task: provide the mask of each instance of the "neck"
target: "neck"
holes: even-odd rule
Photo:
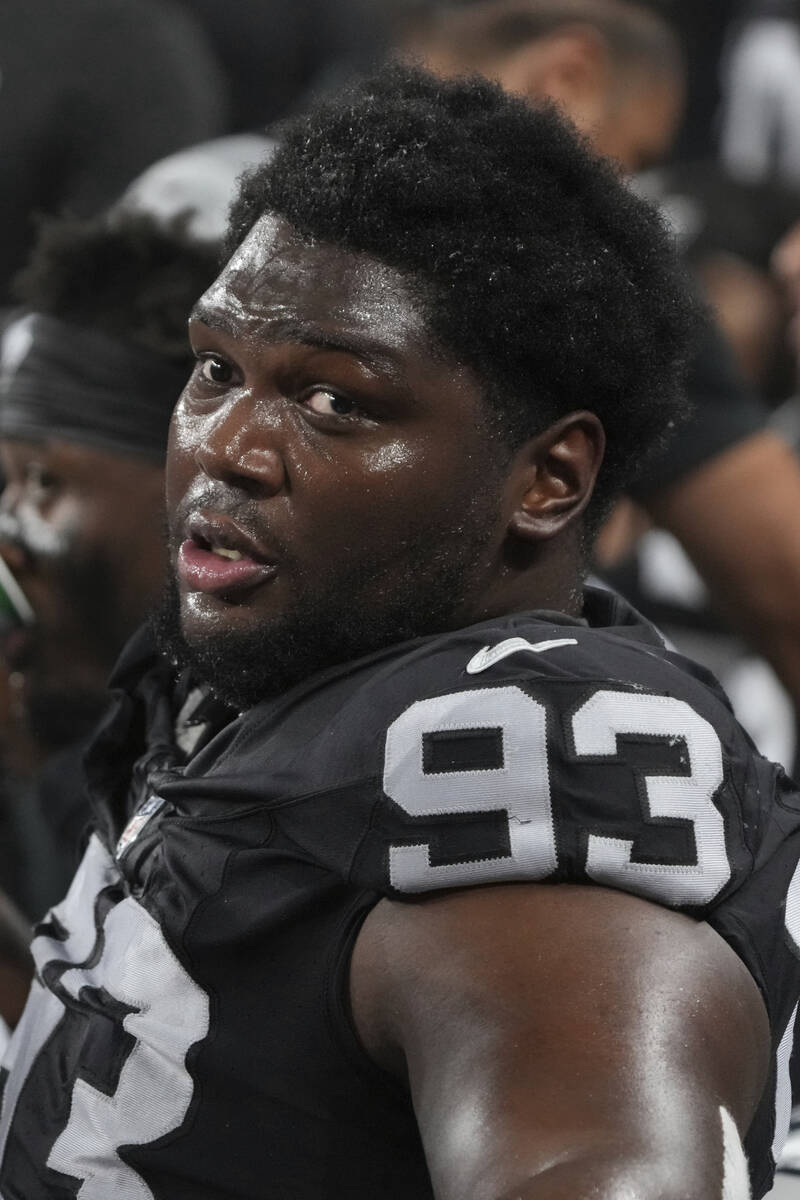
[[[561,612],[571,616],[580,616],[582,611],[584,574],[582,560],[577,544],[565,552],[563,545],[555,539],[538,543],[534,547],[518,546],[507,550],[502,563],[492,574],[486,584],[455,615],[454,626],[473,624],[492,617],[539,609]]]

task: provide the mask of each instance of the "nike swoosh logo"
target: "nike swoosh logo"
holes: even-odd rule
[[[466,666],[467,673],[472,674],[480,673],[506,658],[514,654],[524,651],[532,652],[537,654],[565,646],[578,645],[577,640],[572,638],[545,640],[536,643],[532,643],[521,637],[515,637],[502,641],[493,647],[485,646],[475,654]]]

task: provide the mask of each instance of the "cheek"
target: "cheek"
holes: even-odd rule
[[[452,431],[447,430],[440,437],[412,445],[401,440],[383,445],[365,458],[364,487],[388,505],[409,505],[414,507],[420,517],[460,507],[473,492],[477,474],[486,467],[468,449],[452,447]]]
[[[369,475],[378,478],[390,478],[395,475],[399,475],[413,467],[415,456],[413,449],[406,443],[399,440],[379,448],[366,457],[366,469]]]
[[[399,499],[413,496],[426,497],[434,506],[450,502],[454,494],[462,490],[464,480],[472,476],[474,465],[468,448],[454,444],[457,439],[449,427],[440,431],[438,436],[420,437],[411,442],[402,438],[384,443],[362,458],[365,486],[381,494]],[[444,487],[443,480],[449,481]]]
[[[463,502],[464,488],[461,484],[459,472],[440,444],[430,449],[398,439],[361,454],[356,462],[337,464],[334,471],[323,470],[318,463],[302,480],[303,498],[296,494],[294,508],[296,518],[306,527],[309,539],[321,534],[331,550],[351,547],[355,550],[402,541],[420,529],[440,525],[452,525]],[[442,479],[454,480],[454,487],[443,487]],[[306,535],[302,534],[298,540],[301,545]]]
[[[316,512],[315,519],[337,524],[345,532],[353,521],[372,526],[403,510],[420,488],[431,468],[418,448],[401,440],[377,445],[373,450],[365,451],[349,461],[345,458],[322,465],[319,461],[313,463],[304,475],[303,488]]]
[[[194,469],[194,441],[191,431],[191,426],[184,416],[180,401],[172,419],[169,433],[164,480],[164,491],[168,512],[172,513],[184,494]]]
[[[26,548],[34,558],[42,562],[56,561],[67,557],[71,551],[79,531],[84,523],[80,503],[73,498],[59,500],[45,515],[34,505],[24,501],[17,507],[16,513],[21,540]]]

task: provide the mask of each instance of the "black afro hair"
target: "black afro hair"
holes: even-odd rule
[[[263,213],[273,210],[305,236],[371,255],[401,272],[421,304],[431,332],[452,357],[472,368],[486,389],[487,400],[500,413],[504,436],[511,448],[571,410],[590,409],[603,421],[609,443],[598,495],[600,507],[640,469],[644,457],[685,413],[683,374],[697,312],[669,236],[656,213],[630,191],[611,164],[595,156],[573,127],[549,105],[533,107],[478,76],[445,82],[420,69],[395,64],[284,125],[275,157],[246,176],[232,210],[227,249],[232,252]]]

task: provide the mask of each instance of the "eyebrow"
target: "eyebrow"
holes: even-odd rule
[[[278,320],[270,323],[270,338],[264,340],[264,345],[275,345],[283,342],[301,345],[316,349],[347,354],[371,366],[398,377],[400,364],[398,359],[391,349],[363,335],[329,331],[312,322],[293,320]],[[203,323],[210,329],[224,333],[234,338],[242,337],[241,326],[228,314],[213,307],[198,303],[191,311],[189,320]]]

